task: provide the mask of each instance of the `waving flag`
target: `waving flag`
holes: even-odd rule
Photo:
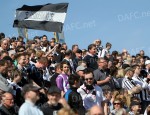
[[[63,25],[66,17],[67,7],[68,9],[68,3],[61,3],[57,4],[48,4],[44,5],[30,6],[24,5],[20,8],[16,9],[16,13],[14,22],[13,27],[27,28],[30,29],[42,30],[54,32],[62,32]]]

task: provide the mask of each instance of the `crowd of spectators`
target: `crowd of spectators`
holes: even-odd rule
[[[41,36],[43,37],[35,36],[32,40],[28,40],[25,44],[24,38],[20,36],[11,38],[5,37],[5,33],[0,33],[0,115],[138,115],[142,114],[146,115],[150,115],[150,60],[149,56],[146,56],[143,50],[134,55],[130,55],[128,51],[124,49],[120,52],[116,50],[111,52],[110,51],[112,44],[108,42],[103,47],[100,39],[95,40],[95,41],[87,46],[87,49],[82,49],[76,44],[72,45],[72,49],[69,50],[66,43],[56,43],[55,38],[48,39],[46,35]]]

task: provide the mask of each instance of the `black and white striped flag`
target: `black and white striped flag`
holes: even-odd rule
[[[16,9],[16,13],[14,22],[13,27],[18,27],[31,29],[42,30],[54,32],[62,32],[62,30],[65,19],[68,6],[68,3],[59,3],[57,4],[48,4],[44,5],[30,6],[24,5],[20,8]]]

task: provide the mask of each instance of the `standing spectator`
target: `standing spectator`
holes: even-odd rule
[[[65,56],[63,60],[64,61],[68,63],[70,68],[70,72],[73,73],[75,72],[73,62],[71,58],[72,54],[72,51],[71,50],[67,50],[65,53]]]
[[[45,41],[47,41],[47,36],[45,35],[43,35],[41,40],[44,42]]]
[[[95,44],[90,44],[88,47],[88,53],[84,58],[83,60],[87,63],[87,67],[93,70],[96,70],[98,67],[97,60],[98,58],[96,54],[96,48]]]
[[[102,52],[103,48],[103,46],[101,46],[101,40],[98,39],[94,41],[95,46],[96,44],[97,54],[96,52],[97,55]]]
[[[48,101],[43,105],[42,104],[41,110],[43,111],[44,115],[56,115],[57,111],[61,109],[63,107],[62,104],[59,103],[59,101],[61,97],[61,93],[60,89],[59,89],[55,86],[53,86],[49,88],[47,94]]]
[[[144,50],[140,50],[140,53],[139,53],[142,58],[143,56],[144,58],[145,54]]]
[[[73,44],[75,45],[72,45],[72,56],[71,58],[72,60],[77,56],[75,55],[77,51],[79,48],[77,44]]]
[[[67,92],[67,91],[69,88],[68,77],[69,67],[68,63],[64,62],[61,62],[60,66],[61,72],[62,70],[61,75],[60,73],[56,79],[56,82],[57,86],[62,92],[63,93]]]
[[[82,61],[82,50],[78,49],[75,54],[75,58],[73,60],[74,69],[76,70],[77,66],[78,66],[78,62],[81,61]]]
[[[62,43],[62,46],[61,46],[64,50],[65,48],[65,52],[68,48],[66,43]]]
[[[18,54],[17,58],[18,66],[17,64],[17,69],[21,72],[22,78],[20,83],[19,84],[20,86],[24,86],[25,84],[29,83],[29,79],[27,75],[27,72],[25,68],[26,62],[26,58],[24,53],[19,53],[21,54]]]
[[[15,107],[14,104],[14,99],[12,94],[7,92],[3,94],[2,97],[1,103],[2,101],[1,105],[2,104],[0,108],[0,115],[17,115],[17,111],[18,112]]]
[[[43,77],[46,77],[43,75],[47,74],[43,72],[46,72],[43,70],[47,67],[48,61],[49,60],[45,57],[40,57],[42,58],[38,59],[36,63],[34,64],[36,65],[32,65],[28,70],[28,77],[35,83],[39,86],[41,87],[45,87],[46,84],[44,83],[48,83],[47,85],[51,84],[50,83],[51,82],[46,81],[45,79],[45,82]],[[47,79],[49,79],[48,77]]]
[[[83,102],[83,106],[84,106],[86,110],[90,109],[92,106],[97,105],[100,107],[102,106],[101,104],[104,98],[102,90],[99,86],[94,83],[94,76],[92,71],[88,69],[86,69],[85,72],[85,80],[83,85],[79,87],[81,88],[78,89],[78,91],[80,94],[82,98]]]
[[[25,101],[22,105],[19,110],[19,115],[43,115],[43,112],[36,107],[35,104],[38,99],[39,101],[39,92],[40,88],[37,87],[30,84],[28,84],[24,86],[22,92],[23,95],[25,99]]]
[[[18,36],[17,39],[17,46],[24,46],[25,45],[24,38],[22,36]]]
[[[60,73],[61,75],[61,72],[60,63],[59,63],[55,65],[55,72],[52,76],[50,80],[51,84],[51,86],[57,86],[56,81],[57,78]]]
[[[108,89],[113,90],[114,88],[111,76],[110,76],[106,70],[107,68],[108,63],[106,59],[104,58],[99,58],[98,61],[98,66],[100,67],[93,72],[94,73],[94,77],[97,83],[102,89],[103,90],[107,90]]]
[[[82,99],[80,95],[77,91],[77,89],[78,89],[80,85],[79,76],[74,74],[73,74],[69,76],[69,81],[70,89],[68,89],[68,90],[65,94],[65,98],[70,106],[72,110],[73,108],[74,112],[79,114],[80,115],[85,115],[85,108],[83,107],[83,103]]]
[[[111,43],[107,42],[106,44],[106,48],[103,49],[102,52],[99,52],[98,57],[105,57],[108,52],[109,54],[109,50],[110,50],[112,46]]]
[[[142,110],[142,112],[143,114],[146,108],[149,104],[150,102],[149,95],[148,91],[149,93],[148,85],[149,84],[145,81],[143,79],[140,75],[139,77],[141,69],[139,65],[134,65],[133,67],[132,65],[134,72],[134,74],[132,78],[135,83],[140,85],[142,88],[142,92],[141,90],[140,95]]]
[[[122,88],[123,88],[128,91],[129,94],[133,94],[132,95],[140,98],[140,91],[142,90],[141,86],[135,83],[132,78],[134,73],[133,69],[129,67],[130,68],[126,68],[125,76],[122,82]]]

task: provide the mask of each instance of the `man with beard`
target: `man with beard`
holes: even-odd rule
[[[43,115],[43,112],[36,107],[35,104],[37,101],[38,99],[39,101],[39,91],[41,88],[34,86],[32,84],[28,84],[24,86],[22,90],[22,94],[25,99],[25,101],[22,105],[19,110],[19,115]]]
[[[58,101],[59,101],[61,97],[61,93],[60,89],[55,86],[53,86],[49,88],[47,95],[48,100],[41,108],[42,112],[43,110],[44,115],[56,115],[58,110],[59,110],[63,107],[62,104],[59,103]]]
[[[100,107],[101,107],[101,104],[103,100],[104,95],[103,97],[103,94],[102,89],[97,85],[94,83],[94,77],[93,72],[89,69],[85,69],[85,80],[83,85],[79,87],[81,88],[78,89],[78,91],[80,94],[82,98],[83,102],[83,106],[84,106],[86,110],[90,109],[92,106],[97,105]]]

